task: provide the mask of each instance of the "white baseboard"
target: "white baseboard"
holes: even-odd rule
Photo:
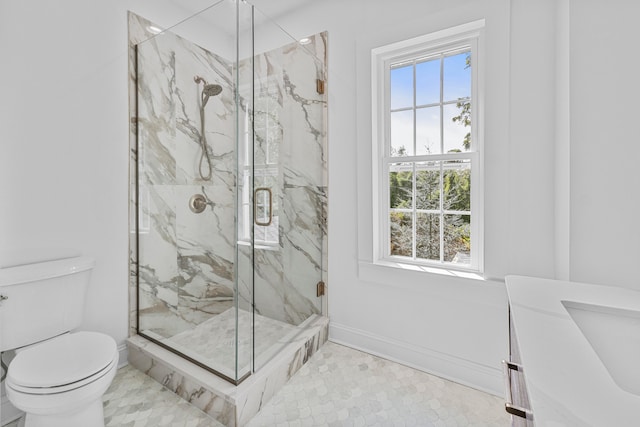
[[[402,342],[354,328],[332,322],[329,326],[329,341],[344,345],[359,350],[447,379],[500,397],[504,396],[502,372],[498,367],[493,368],[447,354]]]
[[[128,348],[126,342],[121,344],[118,347],[119,357],[118,364],[118,368],[122,368],[128,364]]]

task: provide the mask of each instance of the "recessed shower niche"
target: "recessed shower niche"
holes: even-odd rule
[[[268,382],[285,382],[327,338],[326,297],[319,292],[326,278],[327,193],[326,176],[326,95],[322,89],[325,81],[326,32],[308,37],[308,43],[300,44],[249,3],[224,0],[166,30],[135,14],[129,13],[131,154],[130,362],[228,425],[240,424],[258,411],[250,397]]]

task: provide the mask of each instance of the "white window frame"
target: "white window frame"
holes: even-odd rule
[[[484,20],[479,20],[419,37],[372,49],[372,168],[373,262],[377,264],[392,265],[412,264],[446,269],[479,272],[483,271],[483,166],[483,76],[483,38]],[[401,163],[405,161],[435,161],[448,160],[452,158],[471,160],[471,264],[467,265],[433,260],[414,259],[390,254],[389,193],[389,166],[391,162]],[[471,70],[472,74],[471,97],[471,151],[452,154],[441,154],[390,158],[390,73],[391,65],[458,49],[467,46],[471,51]]]

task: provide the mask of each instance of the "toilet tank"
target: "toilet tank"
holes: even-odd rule
[[[12,253],[0,260],[0,296],[0,322],[0,352],[21,347],[44,340],[77,328],[81,325],[83,319],[86,293],[91,272],[95,264],[94,259],[65,251],[60,252],[30,252],[24,255]]]

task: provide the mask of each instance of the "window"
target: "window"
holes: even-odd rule
[[[239,241],[250,242],[252,230],[256,247],[267,248],[277,248],[279,244],[279,161],[280,155],[279,151],[282,139],[282,129],[280,125],[280,112],[281,108],[278,104],[278,88],[277,81],[273,78],[267,78],[261,85],[253,100],[254,110],[246,108],[244,116],[244,138],[240,148],[239,158],[242,177],[241,192],[241,205],[239,219]],[[251,113],[253,113],[253,135],[250,134],[250,127]],[[253,215],[253,224],[251,220]]]
[[[373,80],[374,189],[374,253],[376,261],[388,261],[481,271],[481,155],[481,126],[479,110],[479,43],[483,22],[475,22],[466,25],[372,50]]]
[[[254,237],[256,245],[275,246],[279,245],[279,202],[280,196],[279,187],[279,151],[282,139],[282,129],[280,123],[280,112],[282,107],[277,103],[277,83],[271,78],[254,99],[254,133],[255,137],[254,148],[254,196],[255,200]]]

